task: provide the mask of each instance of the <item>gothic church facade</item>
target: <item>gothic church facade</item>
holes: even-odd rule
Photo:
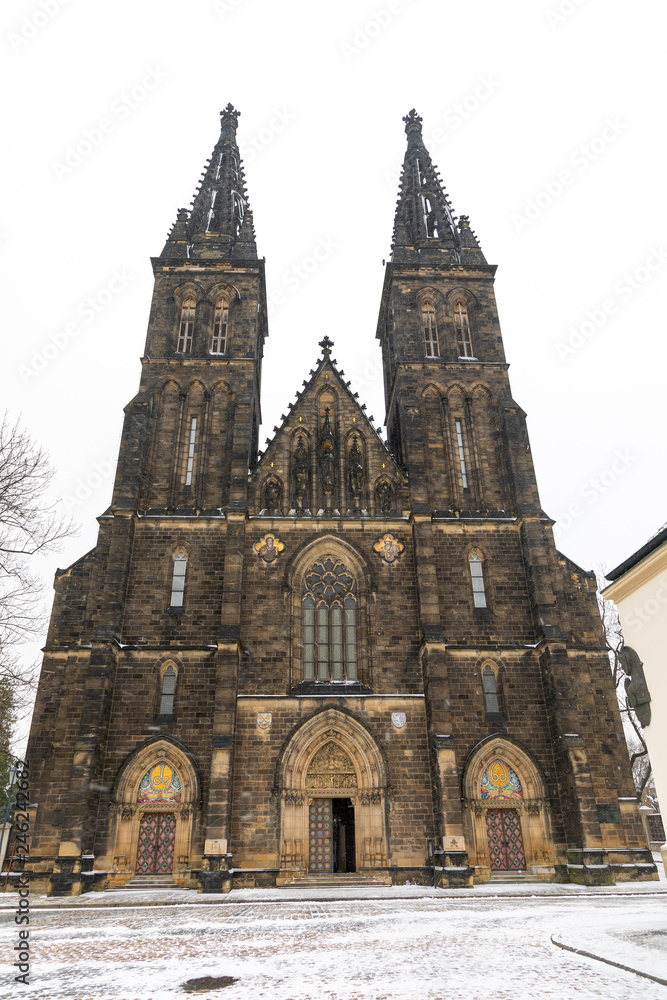
[[[33,807],[30,872],[35,888],[66,895],[156,874],[211,893],[239,886],[288,884],[305,875],[351,873],[381,881],[471,885],[501,873],[586,883],[656,877],[642,828],[596,602],[594,578],[555,550],[551,521],[541,509],[523,411],[512,398],[493,290],[495,267],[488,264],[466,217],[456,219],[425,145],[417,112],[405,116],[407,146],[377,328],[385,372],[387,444],[348,385],[325,337],[318,362],[263,453],[258,451],[262,354],[268,331],[264,263],[258,256],[237,141],[238,112],[230,105],[221,114],[221,132],[190,211],[181,210],[154,268],[155,284],[138,393],[126,408],[116,481],[95,548],[55,578],[55,599],[29,744]]]

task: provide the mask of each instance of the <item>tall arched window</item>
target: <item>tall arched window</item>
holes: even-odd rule
[[[469,558],[469,562],[473,594],[474,604],[475,608],[487,608],[482,562],[480,558],[476,553],[472,553]]]
[[[182,353],[191,353],[192,349],[195,311],[196,303],[194,298],[188,297],[182,302],[178,339],[177,352]]]
[[[306,574],[304,581],[302,602],[303,612],[303,679],[330,682],[357,681],[357,604],[355,579],[344,563],[328,555],[317,560]]]
[[[456,332],[458,356],[465,358],[473,358],[474,356],[469,318],[467,306],[462,302],[457,302],[454,308],[454,323]]]
[[[431,301],[427,301],[422,304],[421,310],[425,355],[429,357],[440,357],[435,308]]]
[[[227,346],[227,336],[228,316],[229,308],[226,300],[222,299],[215,305],[213,327],[210,345],[210,354],[222,354],[226,352]]]

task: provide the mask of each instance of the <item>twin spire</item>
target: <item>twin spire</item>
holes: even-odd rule
[[[474,234],[470,229],[468,217],[462,216],[457,226],[450,201],[422,137],[422,119],[413,108],[403,119],[407,136],[407,147],[400,178],[392,245],[392,263],[465,264],[487,264]]]
[[[230,102],[221,113],[221,129],[219,138],[203,173],[190,210],[180,209],[162,253],[162,258],[177,259],[190,257],[244,260],[258,260],[252,216],[247,197],[243,167],[236,137],[239,113]]]
[[[239,113],[230,103],[222,112],[220,137],[206,166],[190,210],[180,209],[161,255],[163,259],[207,258],[241,260],[258,260],[252,217],[248,202],[243,167],[236,139]],[[408,140],[401,176],[392,243],[392,263],[409,263],[483,265],[486,261],[466,216],[462,216],[457,225],[448,197],[422,138],[422,119],[413,108],[403,119]]]

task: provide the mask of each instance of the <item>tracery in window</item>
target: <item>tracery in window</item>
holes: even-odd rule
[[[178,339],[177,352],[182,353],[191,353],[193,341],[194,322],[196,303],[194,298],[188,297],[182,302]]]
[[[227,337],[228,315],[229,309],[228,304],[223,298],[215,305],[213,327],[210,346],[210,353],[215,354],[220,354],[225,353],[227,346]]]
[[[467,306],[461,302],[457,302],[454,308],[454,324],[456,333],[458,356],[465,358],[474,358],[471,331]]]
[[[425,353],[427,357],[440,357],[435,309],[434,305],[428,301],[422,304],[421,311]]]
[[[328,555],[315,562],[305,577],[302,597],[303,617],[303,679],[329,682],[356,681],[358,676],[357,663],[357,604],[355,578],[344,563]]]

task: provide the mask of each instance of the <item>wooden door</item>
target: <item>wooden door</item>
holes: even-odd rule
[[[172,874],[176,825],[175,813],[144,813],[141,818],[137,854],[136,874]]]
[[[309,872],[333,872],[333,836],[332,799],[314,799],[309,808]]]
[[[491,870],[524,870],[526,867],[519,814],[516,809],[488,809],[486,815],[487,835]]]

